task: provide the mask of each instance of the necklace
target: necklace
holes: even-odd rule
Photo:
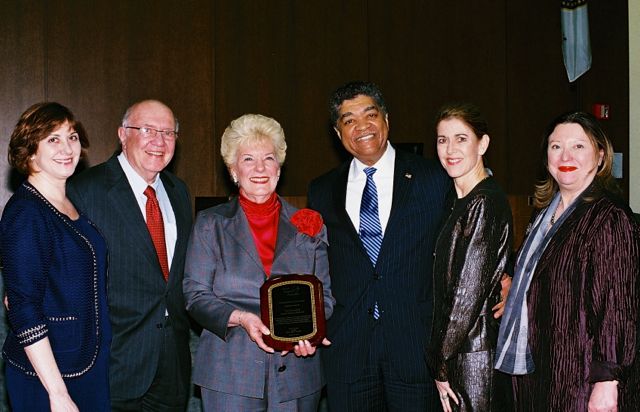
[[[558,203],[558,204],[551,217],[549,222],[552,227],[556,221],[556,215],[560,207],[561,203]]]

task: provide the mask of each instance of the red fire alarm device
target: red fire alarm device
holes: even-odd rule
[[[597,119],[602,120],[608,120],[610,116],[610,106],[607,104],[598,104],[598,103],[593,105],[593,114]]]

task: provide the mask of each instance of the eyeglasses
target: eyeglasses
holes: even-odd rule
[[[157,133],[159,133],[169,140],[174,140],[178,138],[178,132],[171,130],[160,130],[149,127],[142,127],[126,126],[122,126],[126,129],[133,129],[138,130],[141,135],[146,138],[150,138],[155,137]]]

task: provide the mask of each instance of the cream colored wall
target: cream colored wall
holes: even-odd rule
[[[629,71],[630,103],[630,129],[629,162],[630,175],[629,177],[630,205],[636,213],[640,213],[640,1],[629,1],[629,62],[630,66]]]

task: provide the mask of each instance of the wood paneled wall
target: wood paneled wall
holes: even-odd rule
[[[327,97],[336,87],[349,80],[366,79],[380,84],[390,110],[391,140],[398,142],[423,142],[427,156],[434,155],[434,116],[438,107],[449,101],[470,100],[481,106],[489,121],[492,139],[487,161],[505,190],[512,195],[529,195],[537,173],[539,136],[547,123],[558,113],[575,108],[588,109],[596,102],[610,103],[612,115],[606,126],[618,151],[628,154],[628,75],[627,2],[622,0],[589,0],[594,67],[573,85],[568,83],[562,62],[559,2],[492,1],[352,0],[301,1],[225,0],[47,0],[1,0],[0,73],[0,127],[3,153],[17,116],[30,104],[42,100],[56,100],[70,107],[87,128],[91,142],[88,160],[90,165],[106,160],[117,148],[116,130],[125,107],[137,100],[150,97],[161,99],[173,108],[181,123],[181,136],[172,169],[187,182],[194,196],[224,196],[229,190],[228,177],[219,155],[219,138],[230,121],[244,113],[261,113],[276,118],[284,127],[289,147],[279,193],[291,196],[305,195],[309,180],[336,165],[346,157],[328,122]],[[5,156],[1,156],[0,176],[9,178]],[[2,205],[11,192],[6,188],[0,191]]]

